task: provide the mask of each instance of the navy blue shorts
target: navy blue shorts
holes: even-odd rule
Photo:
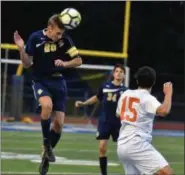
[[[109,136],[112,136],[112,139],[115,143],[117,140],[119,135],[119,131],[121,126],[121,124],[117,123],[116,124],[103,122],[99,122],[98,125],[96,137],[97,140],[107,140],[111,137]]]
[[[48,79],[33,81],[32,87],[34,92],[35,99],[38,101],[40,97],[47,96],[51,97],[53,104],[53,111],[58,111],[65,112],[65,106],[67,93],[67,89],[65,80],[62,78],[54,78],[52,79]]]

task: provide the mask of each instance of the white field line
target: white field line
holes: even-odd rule
[[[95,149],[71,149],[69,148],[65,149],[67,148],[64,148],[60,149],[56,149],[55,152],[80,152],[93,153],[97,153],[99,152],[97,148],[97,150]],[[25,148],[0,148],[3,150],[7,150],[9,151],[14,150],[18,150],[22,151],[20,150],[27,151],[41,151],[41,147],[37,149],[36,148],[26,147],[27,148],[23,147]],[[170,151],[163,151],[162,154],[164,154],[175,155],[173,154],[180,155],[178,154],[183,155],[184,153],[182,150],[181,152],[177,151],[178,152]],[[116,153],[116,150],[108,150],[108,152],[115,153]]]
[[[77,139],[73,138],[75,139],[72,138],[68,139],[64,138],[63,140],[61,137],[61,142],[63,142],[65,144],[73,144],[74,146],[74,141],[80,141],[75,143],[76,144],[82,144],[81,141],[85,141],[83,143],[83,145],[91,145],[93,144],[88,142],[99,142],[94,138],[88,139],[84,138],[83,140],[83,138]],[[19,139],[16,138],[16,139],[13,140],[13,137],[14,139],[13,135],[12,138],[1,138],[1,142],[3,143],[4,142],[12,142],[12,139],[14,143],[15,142],[17,142],[22,143],[24,139],[21,138]],[[181,145],[177,145],[177,143],[173,142],[175,143],[165,142],[161,142],[160,144],[156,145],[157,147],[160,146],[166,146],[167,144],[177,146],[175,147],[179,146],[180,148],[180,146],[184,147],[184,143]],[[34,140],[30,139],[31,140],[26,140],[26,143],[35,143],[42,142],[42,137],[39,138],[41,139],[36,139],[33,137]],[[111,139],[110,142],[111,140],[110,146],[112,146],[117,143],[112,143]]]

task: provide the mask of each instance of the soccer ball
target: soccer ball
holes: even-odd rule
[[[68,9],[64,9],[60,14],[60,17],[61,21],[66,29],[73,29],[79,26],[79,25],[81,21],[81,16],[80,14],[76,9],[72,8],[66,8]]]

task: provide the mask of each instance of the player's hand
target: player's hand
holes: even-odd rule
[[[20,49],[24,48],[24,41],[19,34],[18,31],[15,31],[14,34],[14,41],[18,48]]]
[[[58,59],[56,60],[55,61],[55,66],[60,67],[66,67],[67,63],[68,62],[65,62],[59,59]]]
[[[163,84],[163,91],[165,95],[172,95],[173,91],[173,84],[171,82],[167,82]]]
[[[81,101],[76,101],[75,103],[75,107],[78,108],[84,106],[84,103]]]

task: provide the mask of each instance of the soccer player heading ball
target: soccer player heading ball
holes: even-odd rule
[[[66,87],[66,83],[63,77],[62,72],[67,68],[74,68],[82,64],[82,60],[79,54],[77,49],[74,45],[73,42],[69,36],[65,34],[65,28],[60,18],[60,14],[57,14],[50,17],[48,21],[47,28],[42,30],[37,31],[32,33],[27,42],[25,50],[24,47],[24,41],[19,34],[17,30],[14,34],[14,41],[17,46],[19,50],[22,63],[25,68],[32,68],[32,85],[35,97],[39,104],[41,108],[41,123],[43,138],[43,142],[44,150],[42,160],[39,171],[41,175],[45,175],[47,173],[49,166],[49,162],[55,162],[55,156],[53,152],[53,148],[55,147],[59,140],[61,136],[62,126],[64,122],[65,112],[66,93],[67,91]],[[50,131],[51,115],[53,115],[53,124]]]
[[[137,175],[141,174],[150,175],[173,175],[172,170],[168,163],[160,153],[153,147],[151,143],[152,139],[153,122],[155,115],[166,116],[170,112],[171,106],[172,96],[173,90],[172,83],[168,82],[163,85],[163,91],[165,95],[162,105],[154,96],[150,95],[152,87],[155,83],[156,77],[156,72],[151,68],[146,66],[141,68],[140,68],[136,74],[136,80],[138,85],[138,89],[134,90],[128,90],[123,93],[120,98],[118,103],[117,114],[120,117],[122,125],[120,131],[117,146],[117,153],[121,163],[123,165],[126,175]]]
[[[77,101],[75,104],[76,107],[80,107],[96,103],[96,102],[100,102],[102,107],[101,114],[98,125],[97,134],[97,140],[101,140],[99,142],[99,160],[101,172],[102,175],[107,175],[107,156],[106,156],[109,137],[112,136],[113,141],[116,142],[119,134],[120,124],[120,120],[116,115],[116,109],[118,100],[120,96],[127,88],[123,85],[123,81],[125,76],[125,68],[121,65],[119,64],[114,67],[112,75],[112,79],[111,81],[107,81],[104,83],[102,85],[99,89],[98,93],[97,94],[86,101],[85,102]]]

